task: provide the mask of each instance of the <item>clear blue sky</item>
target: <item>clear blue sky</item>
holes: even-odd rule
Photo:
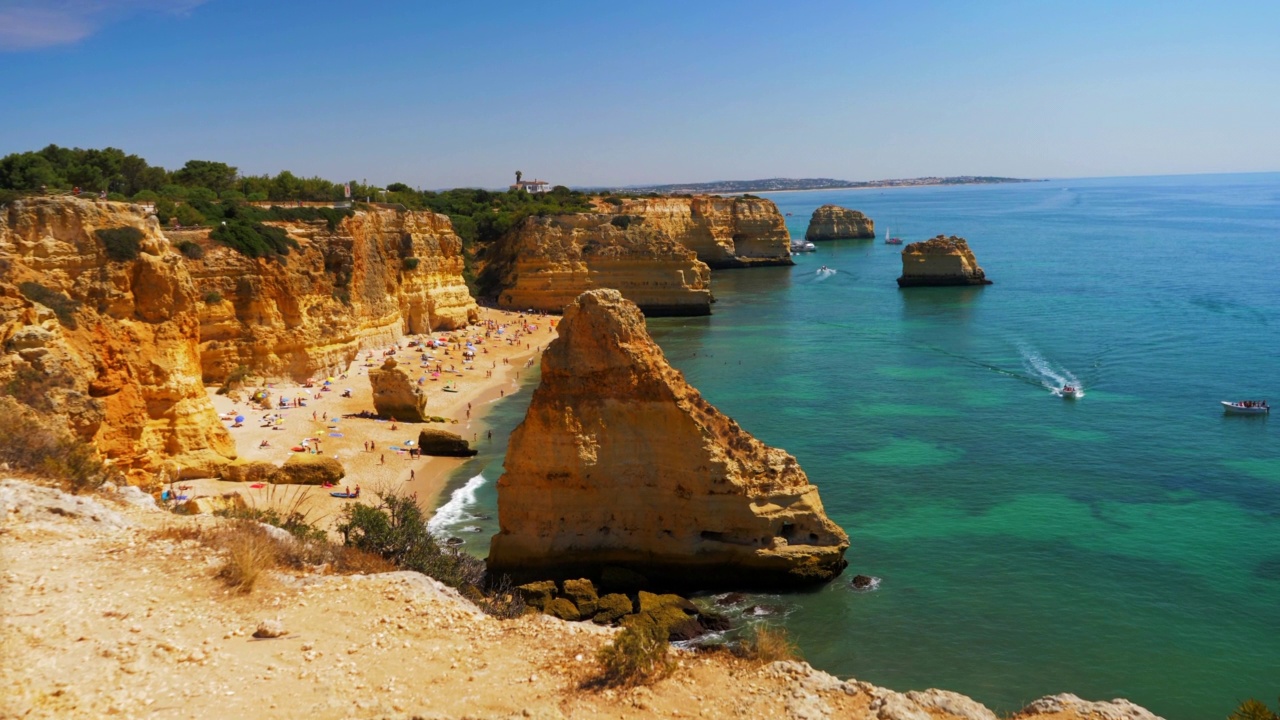
[[[1092,1],[807,1],[559,2],[192,0],[0,0],[0,155],[47,146],[118,147],[174,169],[190,158],[226,161],[247,173],[291,171],[338,180],[401,181],[426,188],[505,185],[515,169],[558,184],[583,185],[821,176],[856,180],[958,174],[1057,177],[1280,170],[1280,2]]]

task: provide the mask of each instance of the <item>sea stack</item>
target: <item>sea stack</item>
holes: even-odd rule
[[[899,287],[985,285],[992,284],[978,264],[965,239],[954,236],[939,235],[931,239],[908,244],[902,251],[903,273],[897,280]]]
[[[516,580],[592,577],[624,572],[641,574],[652,588],[793,587],[829,581],[844,569],[848,535],[825,515],[818,493],[792,455],[761,443],[713,407],[672,368],[648,334],[640,310],[614,289],[587,291],[568,306],[542,362],[542,377],[522,424],[512,434],[498,488],[499,532],[493,539],[488,560],[490,571],[509,574]]]
[[[811,216],[805,239],[811,241],[843,239],[870,239],[875,237],[874,221],[861,212],[832,204],[826,204],[816,209]]]
[[[375,410],[378,415],[405,422],[423,422],[426,418],[427,392],[399,367],[393,358],[388,358],[379,369],[371,369],[368,374],[371,386]]]

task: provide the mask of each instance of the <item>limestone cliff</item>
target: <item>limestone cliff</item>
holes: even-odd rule
[[[832,204],[826,204],[813,211],[805,236],[806,240],[815,241],[842,239],[862,239],[875,238],[874,221],[861,212]]]
[[[153,218],[134,205],[60,198],[36,198],[11,202],[0,213],[0,388],[69,428],[137,482],[151,479],[168,458],[181,474],[204,474],[235,456],[234,444],[216,416],[201,381],[198,290]],[[129,228],[137,245],[114,261],[96,231]]]
[[[397,367],[397,362],[392,358],[388,358],[380,368],[370,370],[368,374],[375,410],[379,415],[404,422],[421,422],[426,419],[427,393],[403,368]]]
[[[903,274],[897,281],[900,287],[973,285],[992,284],[978,264],[974,255],[963,238],[939,235],[932,239],[908,244],[902,252]]]
[[[492,570],[522,578],[599,576],[607,567],[640,572],[656,585],[695,587],[792,586],[829,580],[842,570],[849,538],[825,516],[818,492],[789,453],[763,445],[704,400],[666,360],[648,334],[640,311],[613,289],[585,293],[569,306],[543,359],[542,378],[522,424],[512,433],[498,490],[500,532],[493,538],[488,562]]]
[[[689,250],[664,233],[635,221],[634,216],[581,214],[550,217],[528,217],[499,240],[490,251],[491,258],[484,274],[501,289],[497,300],[501,307],[520,310],[527,309],[558,313],[584,291],[600,288],[615,288],[649,315],[705,315],[710,313],[709,269]]]
[[[677,197],[612,198],[597,201],[597,206],[610,212],[641,217],[645,225],[665,232],[676,241],[697,253],[698,259],[715,269],[794,264],[790,255],[790,236],[783,217],[775,203],[767,199],[750,197],[693,196]]]
[[[363,345],[389,343],[404,334],[462,327],[478,317],[478,309],[464,282],[462,246],[446,216],[426,211],[362,210],[331,229],[325,221],[278,223],[300,246],[282,263],[268,258],[251,259],[209,240],[205,232],[186,239],[206,247],[203,259],[185,261],[202,297],[200,337],[205,380],[219,381],[240,364],[258,373],[299,379],[348,363]]]

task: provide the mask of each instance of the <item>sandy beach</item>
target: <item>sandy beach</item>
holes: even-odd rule
[[[343,374],[313,377],[311,388],[296,382],[258,379],[227,395],[217,395],[217,387],[208,387],[209,397],[235,440],[239,459],[283,464],[308,437],[318,442],[319,453],[341,460],[347,475],[337,488],[266,484],[262,486],[211,479],[181,481],[181,493],[189,498],[240,493],[251,507],[300,508],[318,525],[332,529],[345,503],[376,501],[376,492],[388,490],[416,494],[420,505],[431,515],[450,474],[466,460],[462,458],[411,457],[408,451],[421,429],[435,428],[457,433],[474,445],[492,440],[483,419],[489,407],[514,392],[541,357],[541,352],[554,337],[557,317],[481,308],[480,323],[462,330],[435,333],[430,339],[449,338],[451,344],[444,348],[409,347],[409,341],[425,342],[429,336],[406,336],[393,346],[363,347]],[[420,373],[428,390],[427,414],[449,419],[444,423],[403,423],[347,416],[374,410],[368,370],[380,366],[392,350],[399,365]],[[272,410],[248,400],[254,391],[264,389],[271,394]],[[330,491],[353,490],[360,486],[360,500],[331,498]],[[475,360],[465,362],[460,349],[469,339],[475,342]],[[436,378],[431,371],[438,365],[443,369]],[[306,406],[293,407],[294,399],[300,399]],[[286,398],[288,407],[280,408],[280,398]],[[236,427],[237,415],[245,419]]]

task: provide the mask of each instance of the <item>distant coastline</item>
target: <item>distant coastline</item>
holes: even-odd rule
[[[1043,179],[1028,179],[986,176],[962,176],[934,177],[864,181],[854,181],[826,178],[776,178],[752,180],[719,181],[700,183],[685,183],[607,188],[614,191],[633,193],[683,194],[735,194],[759,192],[854,189],[923,186],[1022,183],[1048,181]]]

